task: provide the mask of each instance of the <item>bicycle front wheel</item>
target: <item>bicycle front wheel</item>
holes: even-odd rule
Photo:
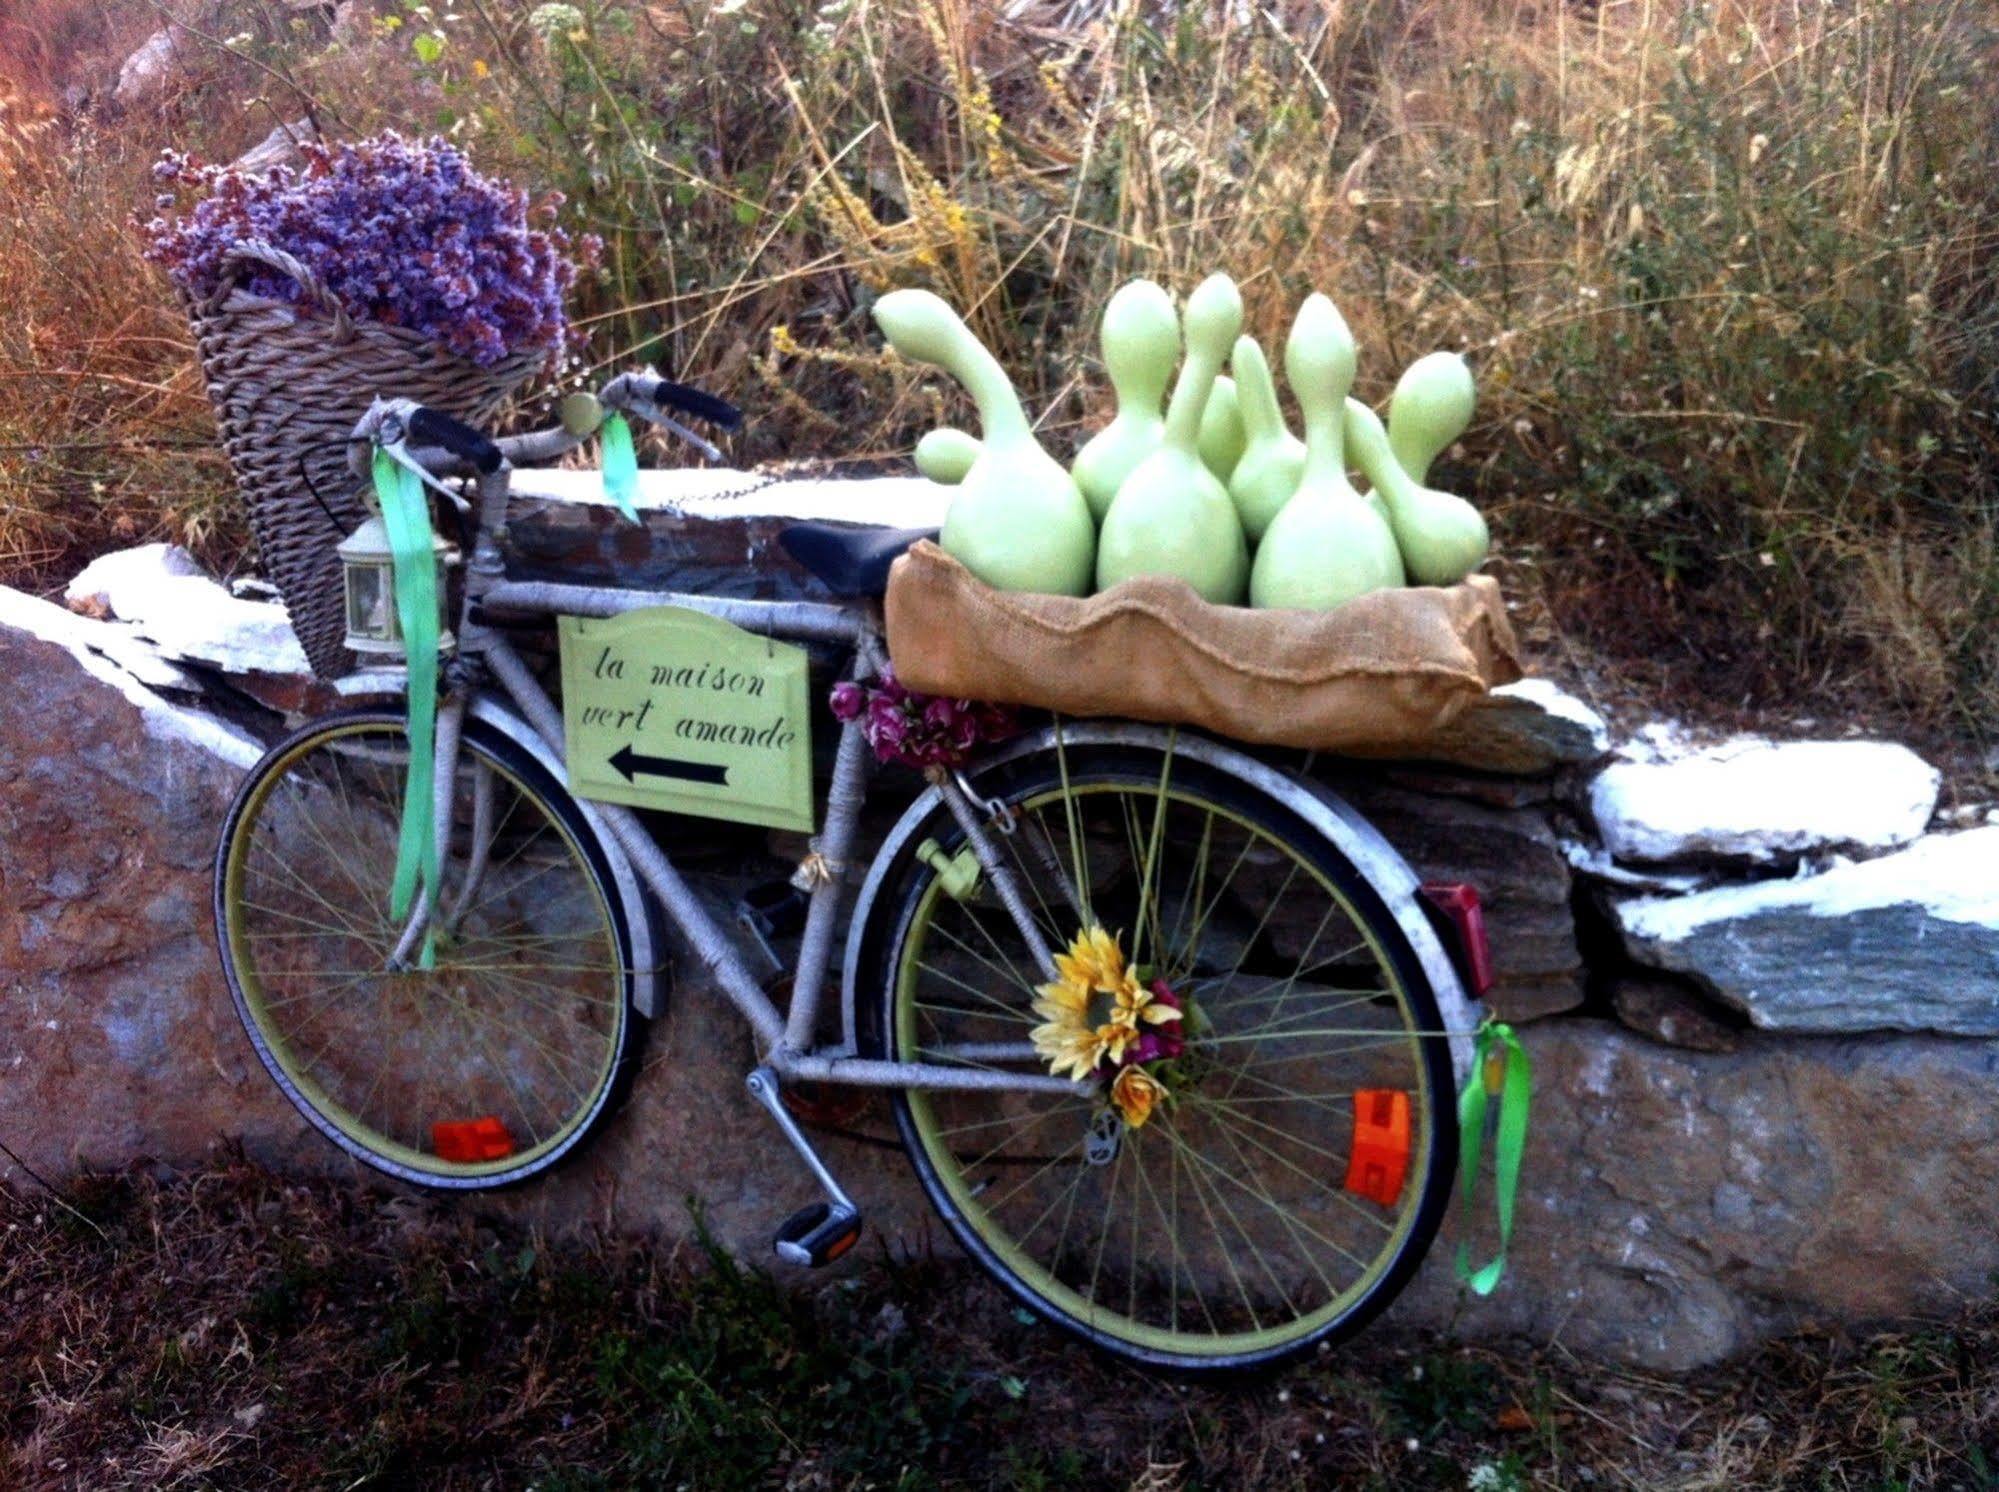
[[[636,1019],[628,998],[633,961],[629,925],[606,858],[576,803],[521,746],[476,719],[467,722],[452,786],[453,826],[437,899],[433,969],[389,969],[405,924],[389,907],[409,749],[400,714],[365,710],[316,723],[276,746],[247,778],[226,822],[216,867],[216,923],[223,964],[241,1021],[270,1076],[319,1131],[362,1162],[406,1180],[438,1188],[494,1187],[523,1179],[559,1161],[602,1119],[631,1072]]]
[[[899,1093],[894,1103],[905,1144],[933,1201],[967,1250],[1036,1312],[1120,1356],[1175,1371],[1268,1367],[1358,1328],[1398,1292],[1429,1246],[1447,1201],[1456,1148],[1449,1046],[1432,992],[1407,934],[1362,873],[1327,836],[1262,788],[1204,761],[1140,746],[1057,746],[984,773],[979,787],[1012,809],[1012,831],[992,831],[1047,946],[1066,954],[1088,928],[1068,971],[1116,985],[1120,968],[1180,1015],[1136,1024],[1151,1046],[1117,1048],[1115,1003],[1100,986],[1063,1025],[1016,923],[985,876],[971,889],[912,863],[883,948],[883,1037],[892,1057],[1014,1073],[1046,1071],[1055,1051],[1086,1069],[1082,1093],[934,1089]],[[1136,1066],[1150,1083],[1120,1094],[1116,1079]],[[947,853],[963,844],[941,821],[935,838]]]

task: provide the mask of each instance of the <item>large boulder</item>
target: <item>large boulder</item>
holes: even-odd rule
[[[1712,858],[1767,864],[1837,847],[1877,852],[1907,844],[1923,832],[1937,804],[1939,772],[1903,745],[1880,742],[1781,742],[1747,738],[1666,760],[1614,762],[1590,786],[1590,807],[1607,850],[1618,860],[1643,862]]]
[[[118,652],[117,630],[14,592],[0,591],[0,679],[8,704],[0,713],[0,827],[5,837],[5,909],[0,914],[0,1074],[0,1134],[31,1166],[57,1176],[84,1165],[117,1166],[144,1157],[193,1162],[225,1136],[280,1140],[263,1151],[274,1158],[297,1131],[285,1104],[257,1066],[232,1014],[210,932],[210,871],[219,823],[242,771],[261,754],[258,742],[210,717],[166,701],[93,644]]]
[[[1814,1323],[1858,1325],[1961,1307],[1964,1300],[1988,1298],[1999,1255],[1992,1200],[1999,1192],[1999,1043],[1906,1036],[1866,1040],[1750,1037],[1732,1055],[1675,1051],[1591,1020],[1537,1024],[1522,1034],[1534,1062],[1534,1105],[1508,1277],[1490,1298],[1471,1300],[1455,1285],[1448,1257],[1467,1220],[1455,1215],[1412,1292],[1388,1319],[1449,1326],[1462,1336],[1558,1339],[1564,1350],[1665,1370],[1689,1370],[1747,1348],[1767,1335]],[[1476,1254],[1491,1240],[1490,1200],[1471,1233]]]
[[[121,63],[114,88],[114,96],[118,103],[130,107],[149,102],[162,93],[184,67],[186,50],[195,43],[184,26],[171,23],[152,34]]]
[[[1629,952],[1639,963],[1684,972],[1766,1029],[1809,1032],[1924,1030],[1972,1036],[1999,1036],[1999,825],[1952,834],[1934,834],[1897,853],[1812,876],[1721,887],[1688,895],[1632,898],[1617,903],[1614,912]]]
[[[233,1011],[214,942],[210,878],[219,830],[233,794],[264,743],[213,713],[170,698],[200,681],[168,672],[171,691],[150,687],[128,666],[171,668],[138,647],[127,625],[85,617],[0,587],[0,813],[7,854],[0,864],[0,1138],[40,1174],[53,1178],[145,1160],[178,1167],[200,1165],[223,1142],[274,1165],[378,1181],[313,1132],[265,1075]],[[689,959],[688,991],[652,1029],[647,1063],[626,1108],[578,1158],[544,1182],[477,1203],[555,1227],[601,1218],[627,1231],[688,1238],[699,1205],[715,1237],[747,1258],[766,1258],[772,1229],[815,1195],[810,1181],[741,1086],[756,1058],[746,1028],[714,990],[692,984],[698,961]],[[925,1202],[891,1147],[886,1105],[876,1098],[862,1122],[878,1143],[831,1140],[826,1152],[886,1235],[914,1249],[933,1227]],[[696,884],[725,923],[735,884],[707,875]]]

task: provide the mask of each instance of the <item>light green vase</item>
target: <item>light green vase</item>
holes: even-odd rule
[[[1418,359],[1405,370],[1391,395],[1388,418],[1388,438],[1395,456],[1407,474],[1418,484],[1423,483],[1434,459],[1467,429],[1472,419],[1475,401],[1475,383],[1463,358],[1455,353],[1438,351]]]
[[[1077,452],[1070,472],[1096,519],[1100,522],[1125,477],[1160,445],[1165,430],[1160,406],[1180,352],[1179,320],[1168,293],[1153,281],[1139,279],[1126,284],[1109,300],[1102,319],[1100,337],[1105,369],[1118,399],[1113,419]]]
[[[1198,441],[1199,452],[1205,465],[1224,485],[1228,483],[1245,449],[1246,437],[1244,421],[1239,408],[1239,395],[1236,383],[1224,374],[1216,378],[1203,412]]]
[[[1068,473],[1037,443],[1016,393],[999,364],[944,301],[926,290],[897,290],[881,297],[872,308],[876,322],[900,355],[944,368],[966,388],[980,411],[982,446],[963,478],[946,516],[939,544],[981,579],[999,589],[1072,595],[1087,594],[1092,576],[1095,538],[1089,508]]]
[[[1168,412],[1163,443],[1125,478],[1106,514],[1099,538],[1097,585],[1104,589],[1139,574],[1179,576],[1211,603],[1238,604],[1243,597],[1248,567],[1245,537],[1228,492],[1203,463],[1197,449],[1200,421],[1207,397],[1242,323],[1242,303],[1233,281],[1219,273],[1202,282],[1189,297],[1183,321],[1186,353]]]
[[[1307,458],[1298,489],[1271,522],[1259,546],[1250,584],[1251,604],[1267,608],[1331,609],[1372,591],[1402,585],[1404,574],[1400,553],[1388,522],[1353,487],[1346,476],[1342,408],[1355,375],[1356,351],[1350,330],[1329,298],[1315,292],[1301,307],[1286,346],[1286,373],[1304,419]]]
[[[1286,429],[1269,364],[1258,342],[1245,335],[1236,341],[1231,360],[1245,433],[1245,448],[1227,484],[1249,540],[1260,542],[1274,517],[1297,489],[1306,459],[1305,444]]]
[[[929,432],[920,439],[914,451],[914,460],[920,472],[929,479],[945,485],[956,485],[964,480],[983,448],[979,439],[964,431],[953,427],[941,427]]]
[[[1409,580],[1420,585],[1451,586],[1478,568],[1489,552],[1489,531],[1483,516],[1469,503],[1456,496],[1429,488],[1412,478],[1394,453],[1388,433],[1377,415],[1358,399],[1345,399],[1344,430],[1350,459],[1364,472],[1384,502]]]

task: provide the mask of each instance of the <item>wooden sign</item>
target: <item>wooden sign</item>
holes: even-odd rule
[[[633,611],[608,619],[560,617],[559,630],[569,786],[579,797],[810,833],[813,827],[809,692],[806,653],[692,609],[664,607]]]

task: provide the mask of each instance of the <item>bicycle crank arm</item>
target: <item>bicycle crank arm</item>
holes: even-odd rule
[[[807,1207],[786,1220],[774,1240],[774,1251],[787,1262],[807,1267],[819,1267],[843,1255],[858,1238],[861,1226],[861,1212],[836,1180],[781,1099],[777,1074],[768,1066],[758,1066],[745,1079],[749,1092],[771,1117],[827,1195],[827,1201]]]

